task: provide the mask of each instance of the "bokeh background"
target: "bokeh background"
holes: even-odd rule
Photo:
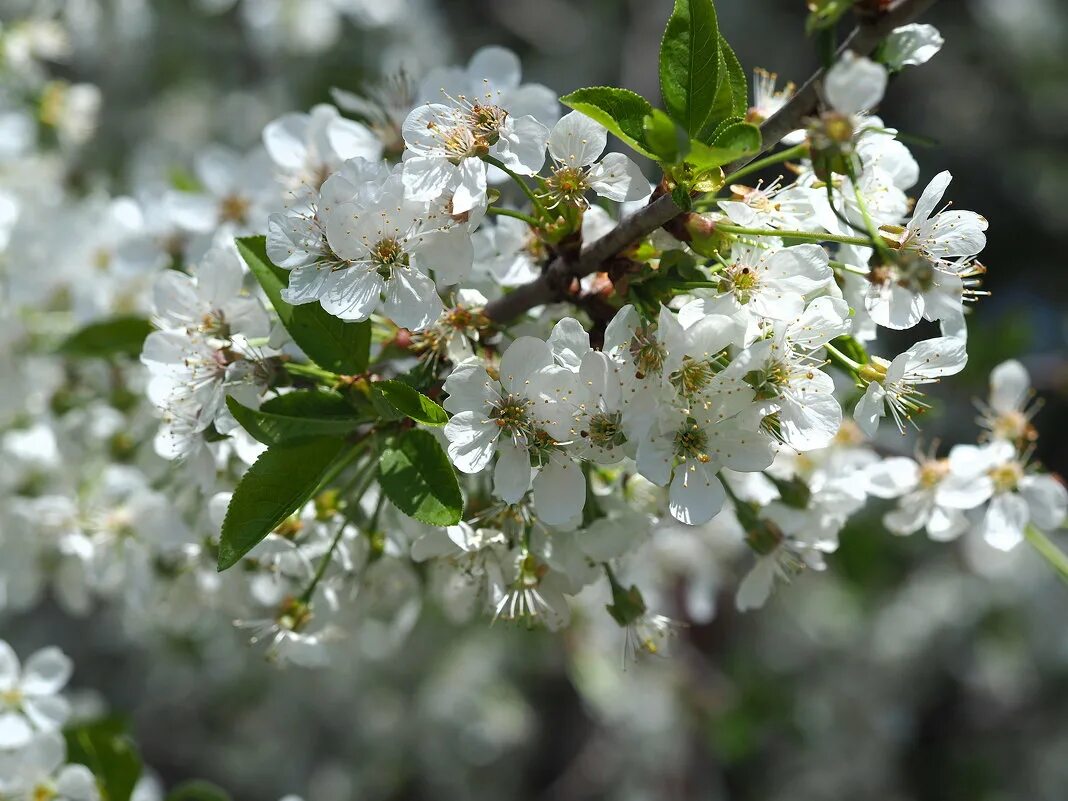
[[[697,592],[717,610],[711,622],[687,628],[675,657],[621,669],[619,633],[581,619],[563,636],[484,624],[457,630],[430,607],[400,650],[321,673],[267,666],[234,635],[206,644],[128,633],[105,607],[78,621],[51,607],[0,619],[0,634],[23,652],[58,642],[77,661],[76,687],[96,689],[109,707],[128,716],[145,758],[166,784],[199,777],[224,785],[238,801],[260,801],[298,792],[308,801],[411,799],[828,799],[860,797],[890,801],[1061,801],[1068,793],[1068,590],[1029,549],[997,556],[967,538],[950,546],[886,535],[876,507],[848,527],[826,574],[805,576],[777,593],[764,611],[739,616],[730,599],[737,577],[718,574],[715,539],[667,533],[657,569],[678,572],[678,595]],[[1,0],[3,25],[60,8],[75,34],[71,56],[49,66],[57,77],[101,87],[99,126],[65,178],[74,190],[140,191],[182,175],[205,142],[254,147],[263,124],[282,113],[330,100],[331,86],[358,91],[401,65],[417,75],[429,65],[464,62],[480,45],[503,44],[521,53],[526,77],[565,92],[583,85],[617,84],[656,98],[656,54],[669,0],[68,0]],[[930,64],[895,77],[880,113],[910,138],[925,181],[943,168],[953,171],[953,202],[991,220],[985,263],[991,292],[969,320],[971,362],[964,373],[940,388],[923,440],[970,441],[975,435],[973,396],[982,396],[990,367],[1013,355],[1025,361],[1046,404],[1038,416],[1038,456],[1053,472],[1068,472],[1068,364],[1065,360],[1068,220],[1068,6],[1060,0],[941,0],[926,19],[941,28],[947,45]],[[720,26],[748,70],[760,65],[800,84],[817,64],[801,0],[719,0]]]

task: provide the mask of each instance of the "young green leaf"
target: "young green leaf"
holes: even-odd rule
[[[680,162],[689,151],[689,137],[666,113],[659,109],[653,109],[650,115],[645,118],[643,125],[645,140],[652,151],[656,153],[658,161],[665,164],[674,164]]]
[[[658,159],[645,140],[644,120],[653,110],[651,104],[644,98],[630,90],[608,87],[590,87],[577,90],[560,98],[561,103],[590,117],[601,124],[637,152],[651,159]]]
[[[226,399],[229,410],[238,423],[253,437],[260,442],[269,446],[284,445],[322,436],[343,436],[355,430],[367,418],[359,419],[354,409],[341,401],[348,409],[348,416],[320,416],[323,404],[316,399],[315,395],[330,395],[326,393],[311,391],[294,393],[297,397],[286,404],[286,413],[276,413],[263,408],[253,409],[244,406],[231,397]]]
[[[691,144],[691,151],[687,158],[688,162],[699,168],[708,169],[720,167],[743,157],[759,153],[761,148],[761,134],[758,127],[749,123],[737,122],[726,126],[716,138],[711,147],[695,140]]]
[[[747,114],[749,106],[748,83],[744,70],[732,48],[720,34],[720,80],[714,104],[698,138],[706,144],[711,144],[714,140],[716,129],[726,120],[742,121]]]
[[[141,759],[134,745],[127,735],[126,728],[121,720],[109,717],[69,728],[64,731],[67,747],[67,762],[85,765],[94,775],[105,799],[109,801],[129,801],[142,771]]]
[[[410,418],[418,422],[433,426],[444,426],[448,421],[448,415],[442,407],[407,384],[396,380],[386,380],[377,382],[372,385],[373,389],[381,394],[393,408]]]
[[[319,366],[332,372],[349,375],[361,373],[367,369],[370,348],[371,326],[369,320],[357,323],[344,321],[326,312],[317,304],[290,305],[281,298],[281,292],[288,282],[288,272],[272,264],[266,254],[265,236],[239,238],[237,242],[238,250],[262,287],[284,326],[298,346]]]
[[[258,458],[241,479],[231,499],[222,528],[219,547],[218,568],[220,572],[232,566],[314,494],[323,478],[339,456],[351,445],[341,436],[320,437],[289,445],[271,447]]]
[[[379,462],[379,482],[386,496],[403,513],[429,525],[448,526],[459,522],[463,509],[463,500],[455,473],[446,455],[433,435],[426,430],[413,429],[400,433],[395,444],[384,451]]]
[[[146,337],[153,331],[153,325],[146,319],[134,316],[121,316],[90,324],[71,335],[57,348],[61,355],[78,358],[125,356],[136,356],[140,354]]]
[[[660,86],[664,104],[670,116],[692,136],[697,136],[703,128],[715,102],[720,79],[719,33],[713,0],[675,0],[674,9],[670,17],[661,43],[659,63]]]

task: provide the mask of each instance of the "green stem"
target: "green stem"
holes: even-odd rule
[[[348,517],[342,516],[339,522],[338,528],[327,551],[323,556],[309,585],[302,593],[299,600],[306,604],[310,602],[314,592],[324,575],[340,542],[346,525],[349,521]],[[343,492],[347,494],[355,482],[363,479],[357,497],[361,497],[377,473],[368,464],[366,472],[358,476]],[[331,471],[334,475],[323,482],[324,486],[351,463],[354,454],[360,454],[363,450],[362,446],[367,442],[367,439],[360,443],[339,463],[340,469]]]
[[[337,530],[329,548],[322,558],[310,583],[301,595],[299,599],[303,604],[308,604],[310,601],[316,588],[325,574],[334,553],[341,540],[347,521],[343,519],[339,521]]]
[[[751,163],[726,177],[724,182],[727,186],[741,178],[774,165],[807,155],[808,151],[808,145],[807,141],[794,146]]]
[[[317,379],[332,384],[337,384],[340,378],[339,375],[323,369],[314,364],[306,363],[284,362],[283,366],[286,371],[292,374]]]
[[[347,467],[351,465],[366,448],[374,431],[369,431],[361,436],[359,440],[354,443],[350,451],[336,461],[329,469],[320,482],[315,494],[317,494],[327,488]]]
[[[1068,556],[1044,533],[1032,524],[1028,524],[1025,530],[1025,538],[1038,553],[1045,558],[1056,571],[1062,580],[1068,582]]]
[[[839,363],[854,373],[858,372],[863,366],[845,354],[829,343],[826,343],[824,347],[833,360]]]
[[[545,210],[540,201],[528,183],[519,175],[505,165],[498,159],[492,156],[487,155],[482,157],[483,161],[492,165],[503,171],[521,188],[531,202],[534,209],[539,216],[545,216]]]
[[[829,260],[829,264],[832,269],[867,277],[869,273],[867,270],[835,260]]]
[[[878,229],[868,211],[858,184],[851,176],[850,180],[853,185],[855,197],[862,215],[863,221],[875,248],[884,255],[888,253],[889,249],[878,231]],[[894,259],[891,253],[890,260]]]
[[[496,206],[491,206],[487,208],[487,213],[502,216],[510,217],[521,220],[525,222],[532,227],[539,227],[539,221],[533,217],[524,213],[510,209]]]
[[[761,229],[748,228],[726,223],[716,223],[717,230],[736,235],[759,236],[779,237],[787,239],[800,239],[815,242],[831,242],[872,247],[873,243],[870,238],[839,235],[821,232]]]

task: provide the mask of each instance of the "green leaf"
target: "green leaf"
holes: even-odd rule
[[[726,120],[742,121],[749,109],[748,84],[744,70],[732,48],[720,35],[720,80],[715,101],[698,138],[707,144],[713,142],[718,127]]]
[[[394,380],[385,380],[377,382],[372,385],[374,390],[382,394],[387,402],[395,409],[413,420],[432,426],[443,426],[448,422],[449,418],[445,410],[439,405],[407,384]]]
[[[367,369],[371,337],[370,320],[357,323],[343,321],[323,310],[319,304],[290,305],[281,298],[281,291],[288,285],[288,272],[272,264],[266,254],[265,236],[239,238],[236,242],[239,252],[262,287],[284,326],[298,346],[319,366],[332,372],[349,375],[361,373]]]
[[[628,90],[609,87],[590,87],[577,90],[560,98],[560,102],[568,107],[585,114],[606,127],[612,133],[637,152],[654,160],[658,158],[645,141],[644,120],[654,109],[644,97]]]
[[[691,151],[686,161],[704,170],[723,166],[743,157],[760,153],[762,139],[760,129],[751,123],[735,122],[725,127],[710,146],[695,140],[691,144]]]
[[[459,523],[463,509],[463,500],[455,473],[446,455],[433,435],[426,430],[412,429],[400,434],[394,444],[383,452],[379,464],[379,482],[386,496],[402,512],[428,525],[447,526]]]
[[[322,404],[315,399],[315,395],[324,395],[329,397],[329,393],[311,391],[295,393],[298,397],[286,403],[286,413],[276,413],[262,408],[258,410],[243,406],[232,397],[226,399],[229,410],[240,425],[258,441],[269,446],[284,445],[322,436],[343,436],[355,430],[365,419],[358,418],[354,409],[338,398],[347,408],[348,416],[319,416]]]
[[[265,400],[260,407],[260,411],[290,417],[351,418],[358,413],[353,405],[344,397],[334,392],[318,390],[297,390]]]
[[[689,135],[669,117],[666,113],[659,109],[653,109],[651,113],[643,122],[643,127],[646,141],[652,151],[656,153],[658,162],[668,164],[675,164],[682,160],[689,151]]]
[[[78,358],[124,356],[139,356],[146,338],[154,329],[152,325],[147,319],[134,316],[120,316],[90,324],[71,335],[58,347],[58,352],[63,355]]]
[[[232,566],[314,494],[329,469],[344,450],[351,447],[342,436],[321,437],[290,445],[271,447],[258,458],[241,479],[232,497],[223,523],[219,546],[218,567],[220,572]]]
[[[177,785],[166,797],[165,801],[231,801],[231,796],[223,789],[209,782],[198,780],[190,780]]]
[[[129,801],[142,769],[141,759],[133,743],[127,735],[125,724],[119,718],[106,718],[69,728],[64,731],[67,747],[67,762],[85,765],[93,773],[102,791],[104,801]]]
[[[710,0],[675,0],[674,9],[669,19],[660,47],[659,70],[661,92],[667,113],[692,136],[697,136],[704,126],[715,103],[720,76],[719,34],[714,3]]]

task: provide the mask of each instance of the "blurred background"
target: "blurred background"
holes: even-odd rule
[[[949,546],[885,533],[877,505],[847,528],[825,574],[807,575],[777,593],[763,611],[739,616],[730,598],[736,579],[715,574],[716,533],[665,532],[655,568],[677,577],[678,617],[687,593],[716,608],[711,622],[689,626],[675,656],[621,669],[621,633],[583,616],[563,636],[476,623],[461,630],[427,607],[402,647],[327,673],[273,668],[233,636],[189,643],[178,637],[128,637],[105,607],[78,621],[50,606],[0,620],[0,634],[22,652],[57,642],[76,660],[75,686],[98,690],[109,707],[129,717],[144,757],[166,784],[199,777],[227,787],[238,801],[259,801],[297,792],[309,801],[447,798],[576,799],[826,799],[860,797],[893,801],[1061,801],[1068,791],[1068,591],[1031,550],[996,555],[967,537]],[[655,99],[657,48],[672,0],[70,0],[0,0],[5,31],[34,16],[64,14],[72,36],[68,54],[47,63],[52,76],[99,87],[99,124],[78,150],[64,179],[75,190],[146,193],[189,172],[192,158],[208,141],[252,148],[266,121],[329,99],[331,86],[359,92],[402,66],[416,76],[438,64],[463,63],[482,44],[505,44],[523,57],[524,77],[564,92],[585,85],[618,84]],[[923,440],[973,441],[974,397],[985,395],[988,370],[1010,356],[1024,360],[1047,403],[1037,417],[1039,459],[1054,472],[1068,471],[1068,364],[1065,359],[1068,229],[1068,5],[1063,0],[942,0],[925,19],[941,29],[947,44],[931,63],[895,77],[880,112],[906,135],[923,171],[919,188],[942,168],[955,175],[948,198],[989,218],[987,298],[969,320],[971,361],[965,373],[940,388]],[[759,65],[800,84],[817,65],[802,0],[719,0],[720,27],[748,70]]]

